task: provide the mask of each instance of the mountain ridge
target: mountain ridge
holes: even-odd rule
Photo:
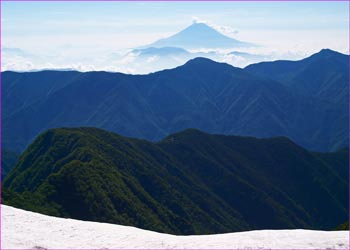
[[[329,49],[322,49],[321,51],[306,58],[296,61],[281,60],[270,62],[263,62],[250,65],[244,68],[254,74],[269,78],[280,82],[288,86],[292,86],[301,92],[316,96],[328,101],[337,102],[343,102],[348,103],[348,96],[346,90],[349,79],[348,71],[349,67],[349,56]],[[328,88],[331,88],[326,92],[324,90]],[[339,86],[336,85],[340,85],[341,89],[339,91]]]
[[[257,74],[248,69],[237,68],[225,63],[218,63],[209,59],[199,58],[188,61],[182,66],[145,75],[130,75],[119,73],[97,72],[56,72],[48,71],[32,73],[23,73],[3,72],[3,96],[4,104],[3,114],[4,148],[20,152],[41,132],[53,127],[71,126],[93,126],[120,133],[126,136],[137,137],[156,141],[171,133],[191,127],[212,133],[264,137],[287,136],[300,145],[316,151],[333,151],[347,144],[347,106],[344,100],[348,87],[344,76],[348,71],[340,61],[340,69],[335,66],[329,70],[325,69],[321,76],[322,84],[317,95],[309,91],[314,84],[313,70],[307,70],[302,74],[311,74],[304,79],[310,78],[311,87],[303,92],[298,86]],[[341,76],[338,80],[329,80],[334,67]],[[26,124],[24,128],[18,124]]]
[[[5,179],[3,185],[3,202],[9,205],[56,216],[136,226],[162,232],[189,234],[202,234],[259,229],[305,228],[322,229],[334,228],[346,220],[347,212],[347,180],[345,175],[339,174],[346,171],[348,160],[346,151],[324,155],[307,151],[286,138],[280,137],[266,139],[208,134],[194,129],[188,129],[170,136],[156,143],[126,137],[96,128],[53,128],[40,135],[21,156],[16,166]]]

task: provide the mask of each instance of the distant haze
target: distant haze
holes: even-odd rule
[[[217,3],[205,2],[201,3],[189,2],[89,2],[82,3],[67,2],[3,2],[2,7],[2,60],[1,71],[8,70],[24,71],[46,69],[74,69],[82,71],[100,70],[133,73],[146,73],[183,64],[186,60],[201,56],[228,63],[235,66],[242,67],[254,62],[281,59],[301,59],[324,48],[328,48],[348,54],[348,2],[264,2],[260,3],[224,2]],[[146,48],[174,47],[178,50],[185,49],[191,54],[173,54],[165,57],[155,54],[141,57],[136,53],[130,53],[135,49]],[[202,44],[207,42],[218,45],[203,49]],[[237,42],[234,50],[230,49],[229,42],[233,39]],[[199,47],[187,46],[191,41]],[[196,26],[196,33],[190,28]],[[208,53],[199,55],[195,53]]]

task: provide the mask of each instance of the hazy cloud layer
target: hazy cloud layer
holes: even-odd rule
[[[3,2],[2,7],[2,60],[1,71],[10,70],[25,71],[51,68],[56,69],[74,69],[84,71],[96,70],[117,71],[128,73],[146,73],[183,64],[189,59],[198,56],[204,56],[240,67],[262,60],[291,59],[301,59],[324,48],[329,48],[344,53],[348,53],[348,3],[335,2],[330,3],[314,2],[297,3],[293,2],[283,3],[243,3],[237,2],[207,3],[153,2],[149,3],[103,2],[76,3],[62,2],[49,3],[39,2]],[[151,55],[147,57],[131,53],[132,49],[172,35],[189,26],[193,22],[202,22],[229,37],[259,45],[253,48],[218,49],[214,51],[203,48],[189,51],[189,55],[167,56]],[[232,50],[251,54],[231,54]]]

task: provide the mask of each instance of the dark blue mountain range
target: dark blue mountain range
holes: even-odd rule
[[[3,147],[13,151],[22,152],[38,134],[50,128],[62,127],[93,126],[129,136],[157,141],[169,134],[188,128],[194,128],[213,133],[254,136],[258,137],[287,136],[298,144],[314,151],[333,151],[347,144],[348,132],[348,105],[347,96],[349,92],[348,79],[348,56],[329,50],[322,51],[301,61],[282,61],[263,63],[252,65],[244,69],[236,68],[224,63],[219,63],[203,58],[196,58],[179,67],[146,75],[130,75],[118,73],[96,72],[85,73],[70,71],[66,72],[48,71],[24,73],[2,72],[3,124]]]

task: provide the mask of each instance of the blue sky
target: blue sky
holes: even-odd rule
[[[343,52],[348,52],[348,31],[349,9],[348,2],[2,2],[2,47],[7,48],[14,48],[22,50],[27,55],[26,59],[33,62],[43,58],[52,65],[84,61],[89,56],[94,58],[111,53],[121,53],[122,50],[146,44],[175,33],[190,25],[194,19],[205,22],[229,36],[241,40],[261,44],[272,50],[279,51],[283,53],[293,52],[306,55],[314,52],[322,48],[330,48]]]

